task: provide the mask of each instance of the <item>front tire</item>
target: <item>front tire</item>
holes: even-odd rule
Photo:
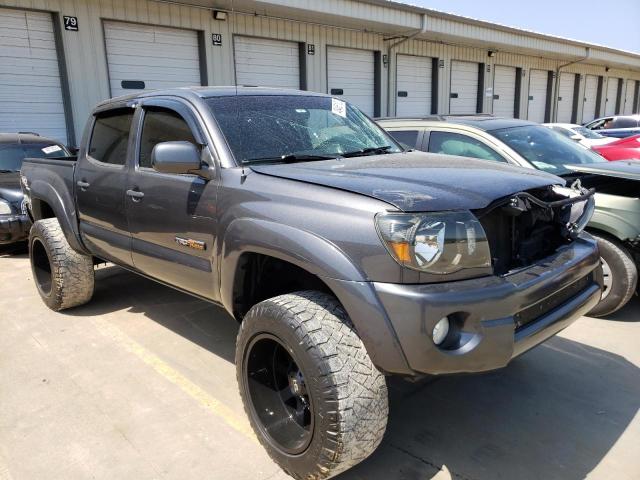
[[[237,378],[244,407],[256,435],[273,460],[290,475],[297,479],[313,480],[329,478],[352,467],[366,458],[377,448],[385,432],[388,414],[387,388],[384,376],[375,368],[345,311],[334,298],[321,292],[306,291],[279,296],[262,302],[252,307],[241,324],[236,347]]]
[[[603,237],[596,234],[592,234],[598,242],[603,267],[605,288],[604,288],[601,301],[586,315],[600,317],[609,315],[624,307],[631,298],[636,290],[638,279],[638,273],[637,268],[632,258],[623,245],[612,239]]]
[[[39,293],[45,304],[54,311],[58,311],[85,304],[91,299],[94,289],[94,271],[93,260],[91,256],[84,255],[73,250],[67,241],[57,219],[50,218],[36,221],[31,228],[29,239],[29,253],[33,276]]]

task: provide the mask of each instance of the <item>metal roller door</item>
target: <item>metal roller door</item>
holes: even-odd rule
[[[249,37],[235,36],[234,41],[236,84],[298,89],[300,88],[299,43],[293,42]]]
[[[478,96],[478,85],[479,63],[452,60],[451,67],[451,71],[449,112],[452,114],[472,114],[476,112]]]
[[[528,113],[527,118],[531,121],[542,123],[545,121],[545,116],[547,97],[548,72],[543,70],[538,70],[532,69],[529,73]]]
[[[557,116],[556,121],[562,123],[570,123],[572,118],[575,74],[571,73],[561,73],[560,75],[558,96],[557,111]]]
[[[583,109],[583,113],[582,122],[585,123],[595,119],[597,115],[596,111],[598,84],[598,77],[591,75],[586,75],[585,86]]]
[[[105,21],[104,26],[111,95],[117,96],[147,89],[168,88],[186,86],[201,85],[202,81],[200,66],[198,33],[193,30]]]
[[[516,68],[514,67],[496,65],[494,68],[493,103],[493,115],[511,118],[515,117],[515,101],[516,79]]]
[[[616,104],[618,88],[619,80],[618,78],[610,77],[608,79],[606,92],[605,115],[607,116],[616,114]]]
[[[332,95],[354,104],[367,114],[373,116],[375,108],[375,63],[373,51],[334,47],[328,46],[327,51],[327,68],[328,92]]]
[[[398,54],[397,57],[397,94],[396,115],[401,116],[421,116],[431,114],[432,86],[432,58]]]
[[[56,49],[53,23],[51,14],[7,9],[0,9],[0,132],[31,131],[67,143],[68,139],[58,58]]]
[[[627,80],[626,85],[626,92],[624,100],[624,108],[623,113],[627,115],[637,113],[634,110],[634,104],[633,104],[635,96],[636,82],[635,80]]]

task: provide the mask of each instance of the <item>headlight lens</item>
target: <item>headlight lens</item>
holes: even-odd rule
[[[2,199],[0,199],[0,215],[12,214],[12,209],[10,204],[6,201]]]
[[[399,264],[412,269],[433,274],[450,274],[464,269],[475,268],[486,268],[491,266],[491,259],[488,242],[484,231],[480,223],[472,213],[467,211],[456,211],[452,212],[438,212],[425,214],[381,213],[376,216],[376,223],[379,234],[388,251]]]

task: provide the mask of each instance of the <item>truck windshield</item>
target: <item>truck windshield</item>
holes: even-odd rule
[[[295,95],[241,95],[211,98],[208,103],[224,136],[238,163],[268,163],[321,160],[333,158],[402,152],[398,144],[378,126],[355,107],[340,100],[327,97]]]
[[[23,160],[27,157],[38,158],[46,158],[63,157],[70,154],[63,146],[54,144],[26,144],[12,143],[10,144],[0,144],[0,171],[6,172],[19,171],[22,165]]]
[[[550,129],[537,125],[527,125],[518,127],[508,128],[491,131],[490,133],[505,143],[538,169],[560,175],[572,172],[565,165],[581,164],[608,163],[603,157]]]

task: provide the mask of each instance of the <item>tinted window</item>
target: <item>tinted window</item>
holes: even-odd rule
[[[479,141],[466,135],[447,132],[431,131],[429,139],[429,152],[468,157],[496,161],[505,162],[507,161],[496,152]]]
[[[151,168],[151,154],[155,145],[162,142],[173,141],[186,141],[197,144],[186,121],[178,114],[174,111],[167,109],[154,107],[145,110],[145,114],[141,139],[139,165],[141,167]]]
[[[389,131],[388,133],[398,142],[404,147],[409,149],[413,149],[417,147],[417,141],[419,133],[417,130],[409,130],[407,131]]]
[[[633,118],[629,118],[619,117],[614,120],[612,125],[611,128],[633,128],[638,126],[638,122],[634,119]]]
[[[564,165],[577,164],[607,163],[608,161],[599,155],[575,142],[566,138],[547,128],[537,125],[527,126],[509,128],[491,131],[490,133],[505,143],[537,168],[556,174],[563,174],[571,172]]]
[[[385,146],[385,152],[397,152],[401,151],[393,140],[377,125],[355,107],[340,100],[318,96],[290,95],[246,96],[212,98],[208,100],[211,110],[235,157],[238,162],[280,162],[284,156],[307,157],[337,157],[343,155],[354,156],[367,149],[378,149]]]
[[[34,158],[48,158],[63,157],[69,155],[68,151],[61,145],[55,144],[0,144],[0,171],[19,171],[22,165],[23,159],[27,157]]]
[[[576,132],[582,135],[586,138],[591,139],[600,139],[605,138],[604,136],[597,133],[587,128],[580,126],[578,126],[573,128]]]
[[[126,161],[127,148],[131,124],[134,112],[132,108],[124,110],[117,110],[104,113],[97,115],[93,131],[89,148],[89,155],[93,158],[101,162],[111,164],[124,165]]]
[[[564,128],[556,126],[553,126],[552,129],[562,135],[568,138],[570,138],[575,134],[572,132]]]

